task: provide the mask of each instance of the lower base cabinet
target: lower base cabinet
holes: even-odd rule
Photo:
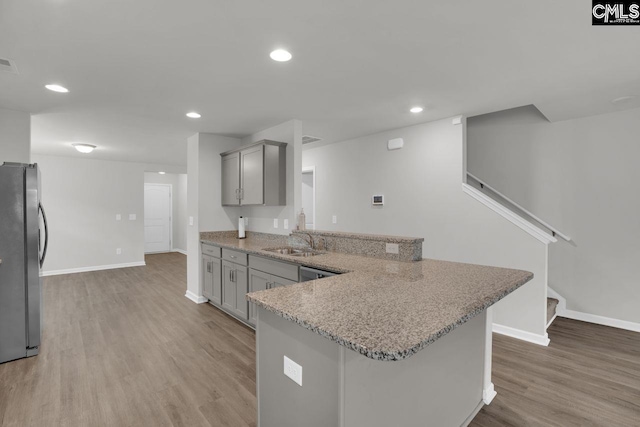
[[[251,268],[249,268],[249,292],[253,292],[263,290],[270,289],[281,286],[297,283],[297,281],[291,280],[273,275]],[[250,324],[255,326],[257,321],[257,308],[255,304],[249,304],[249,318],[248,320]]]
[[[220,306],[222,303],[221,269],[221,259],[202,254],[202,261],[203,283],[203,296],[207,297],[213,304]]]
[[[229,261],[223,260],[222,263],[222,307],[242,320],[247,321],[248,317],[248,303],[245,297],[248,291],[247,267],[236,264]]]

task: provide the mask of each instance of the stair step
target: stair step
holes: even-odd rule
[[[554,298],[547,298],[547,324],[549,323],[556,313],[556,309],[559,302],[559,300]]]

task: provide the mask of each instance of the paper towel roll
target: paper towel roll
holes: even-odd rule
[[[241,215],[239,218],[238,229],[238,239],[243,239],[246,237],[245,234],[245,228],[244,219]]]

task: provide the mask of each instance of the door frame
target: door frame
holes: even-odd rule
[[[158,183],[148,183],[144,182],[144,191],[146,192],[147,186],[163,186],[169,188],[170,200],[170,218],[169,225],[170,243],[170,247],[168,252],[173,252],[174,247],[173,230],[173,214],[174,202],[172,184]],[[146,211],[144,208],[144,192],[143,195],[143,231],[144,229],[144,224]],[[148,252],[144,251],[144,254],[168,253],[164,251],[158,251]],[[146,246],[146,239],[143,242],[143,247]],[[144,239],[144,233],[142,238]]]
[[[314,220],[312,229],[315,230],[317,222],[316,211],[316,170],[315,165],[312,166],[302,167],[302,174],[308,173],[312,173],[313,189],[312,201],[313,203],[313,208],[312,212]]]

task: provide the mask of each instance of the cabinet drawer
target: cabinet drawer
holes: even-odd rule
[[[254,269],[276,276],[288,279],[293,281],[298,282],[299,278],[299,265],[274,260],[254,255],[249,255],[249,266]]]
[[[222,250],[222,258],[231,262],[245,266],[247,265],[247,254],[242,252],[232,250],[224,248]]]
[[[221,256],[221,248],[219,247],[207,244],[202,244],[202,253],[211,256],[218,258],[222,257]]]

